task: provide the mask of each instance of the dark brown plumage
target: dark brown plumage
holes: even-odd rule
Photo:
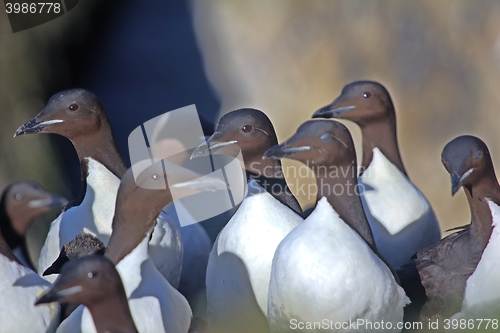
[[[51,133],[63,136],[71,141],[78,155],[81,167],[82,183],[80,195],[68,205],[66,209],[80,204],[85,196],[88,171],[88,163],[86,158],[90,157],[103,165],[120,179],[127,169],[120,153],[117,147],[110,121],[103,105],[96,95],[84,89],[72,89],[60,92],[52,96],[45,107],[36,117],[19,127],[14,136],[37,133]]]
[[[138,332],[132,318],[124,288],[119,275],[114,266],[106,257],[92,255],[84,258],[72,260],[66,263],[62,269],[61,274],[55,282],[52,289],[37,300],[36,305],[40,304],[49,303],[54,301],[85,305],[89,310],[98,333],[127,333]]]
[[[316,120],[303,123],[298,129],[296,134],[283,143],[273,147],[265,153],[265,157],[272,158],[291,158],[305,163],[316,173],[317,185],[318,189],[326,188],[330,190],[319,190],[317,194],[318,202],[323,196],[327,198],[330,204],[343,220],[363,238],[375,254],[381,258],[391,270],[398,282],[398,277],[386,260],[379,252],[375,243],[372,231],[365,215],[357,186],[357,164],[354,144],[350,133],[346,127],[339,122],[327,120]],[[332,173],[332,168],[342,170],[339,174]],[[339,188],[343,188],[341,194],[335,191]]]
[[[61,210],[68,202],[64,197],[47,192],[36,183],[28,181],[21,181],[9,185],[3,192],[0,201],[0,230],[4,237],[9,247],[20,256],[22,262],[30,268],[34,267],[31,262],[25,237],[29,227],[35,218],[52,210],[57,211]]]
[[[247,176],[254,179],[275,198],[287,206],[301,216],[304,214],[298,202],[288,187],[284,177],[280,161],[272,159],[263,159],[264,153],[270,148],[278,144],[277,137],[273,125],[267,115],[261,111],[254,109],[246,108],[229,112],[219,119],[215,130],[213,134],[208,140],[208,144],[202,144],[194,151],[192,157],[201,156],[206,156],[210,153],[225,154],[236,157],[240,150],[244,161]],[[226,144],[233,141],[236,144]]]
[[[59,274],[64,264],[70,260],[77,259],[96,254],[97,255],[104,255],[105,247],[104,243],[94,236],[90,234],[86,233],[82,233],[74,237],[72,241],[64,245],[57,260],[43,273],[43,276],[54,274]]]
[[[471,224],[459,231],[446,237],[439,242],[417,252],[411,261],[401,267],[398,271],[403,287],[412,301],[411,305],[407,307],[404,320],[413,321],[419,320],[427,322],[427,319],[445,319],[460,311],[467,280],[475,270],[489,239],[492,229],[492,216],[487,200],[492,200],[496,205],[500,204],[500,187],[497,181],[488,148],[481,139],[471,136],[461,136],[448,143],[442,152],[442,161],[445,167],[450,174],[452,182],[452,195],[462,186],[468,199],[471,212]]]

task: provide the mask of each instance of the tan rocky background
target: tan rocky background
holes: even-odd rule
[[[452,198],[450,178],[441,163],[440,154],[445,144],[456,136],[467,134],[479,136],[488,144],[496,166],[500,169],[500,116],[500,2],[479,0],[457,1],[393,1],[389,0],[299,1],[237,1],[225,0],[207,1],[199,0],[192,2],[198,36],[209,77],[221,99],[221,114],[240,107],[253,107],[265,111],[274,123],[280,141],[287,139],[301,123],[309,119],[315,110],[333,100],[347,83],[362,79],[376,80],[385,85],[391,94],[396,108],[400,149],[403,161],[410,177],[431,202],[443,230],[470,222],[470,216],[466,199],[462,191]],[[343,122],[349,127],[359,145],[360,131],[353,123]],[[309,205],[310,201],[300,198],[302,204]]]

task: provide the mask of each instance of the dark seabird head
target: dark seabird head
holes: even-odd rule
[[[290,190],[285,180],[280,161],[272,159],[264,159],[264,153],[278,143],[276,134],[272,123],[264,112],[254,109],[246,108],[229,112],[219,119],[214,133],[207,141],[196,148],[192,154],[191,158],[213,154],[225,154],[243,160],[247,181],[253,179],[274,197],[301,216],[302,209]],[[214,156],[212,156],[212,164],[218,164]]]
[[[61,135],[71,140],[88,135],[91,133],[99,130],[104,122],[109,123],[108,117],[100,100],[96,95],[83,89],[73,89],[60,92],[52,96],[45,107],[37,116],[20,127],[16,132],[14,136],[36,133],[53,133]]]
[[[137,332],[136,328],[131,315],[126,294],[119,274],[110,260],[102,256],[93,256],[72,260],[66,263],[63,267],[61,273],[54,283],[52,289],[37,300],[35,305],[43,304],[53,302],[69,303],[75,305],[82,304],[88,308],[91,314],[97,332]]]
[[[25,134],[40,133],[52,133],[60,135],[70,140],[76,149],[82,168],[82,179],[86,179],[87,175],[86,158],[89,157],[101,163],[109,170],[120,178],[126,170],[125,164],[118,150],[109,119],[104,107],[98,97],[93,93],[83,89],[72,89],[60,92],[52,96],[43,110],[34,118],[18,128],[13,137]],[[72,205],[78,205],[83,199],[85,192],[85,184],[83,184],[80,196]]]
[[[105,247],[104,243],[94,236],[90,234],[86,233],[82,233],[74,237],[72,241],[63,246],[59,256],[50,267],[47,268],[43,274],[43,276],[54,274],[60,274],[62,268],[65,263],[71,260],[78,259],[92,255],[104,255]]]
[[[2,214],[7,218],[2,218],[1,227],[4,232],[4,224],[10,222],[10,225],[18,236],[24,237],[28,227],[35,217],[39,216],[52,210],[59,210],[68,203],[68,200],[61,196],[47,192],[36,183],[27,181],[12,183],[4,190],[1,201]]]
[[[462,187],[466,187],[471,191],[473,187],[483,183],[484,181],[489,182],[491,178],[487,176],[492,176],[496,179],[490,154],[487,146],[482,140],[476,137],[465,135],[456,138],[447,144],[443,150],[442,155],[442,162],[447,171],[450,173],[452,185],[452,196]]]
[[[339,122],[327,120],[314,120],[305,122],[301,125],[293,136],[281,144],[273,147],[266,151],[264,156],[267,158],[276,158],[274,159],[288,158],[297,160],[312,166],[329,166],[333,165],[340,166],[355,165],[356,161],[355,150],[351,135],[346,127]]]
[[[91,314],[97,332],[137,332],[136,328],[131,315],[126,294],[119,274],[110,260],[102,256],[89,256],[84,258],[72,260],[65,264],[59,276],[54,283],[52,289],[36,301],[35,305],[53,302],[69,303],[75,305],[82,304],[88,308]]]
[[[88,256],[88,257],[72,260],[66,263],[63,267],[60,275],[54,283],[52,289],[37,300],[36,305],[58,301],[59,302],[82,304],[89,306],[94,303],[105,299],[111,294],[115,293],[117,289],[123,289],[120,277],[113,264],[106,258],[102,256]]]
[[[199,156],[207,156],[211,153],[225,154],[236,157],[240,150],[246,165],[250,165],[253,162],[260,162],[265,151],[271,147],[277,144],[277,137],[273,125],[267,116],[261,111],[254,109],[247,108],[233,111],[226,114],[220,118],[217,125],[214,133],[207,141],[196,148],[191,157],[192,158]]]
[[[4,191],[0,200],[0,232],[3,234],[8,246],[11,249],[19,248],[24,257],[31,266],[30,257],[25,237],[28,229],[32,222],[39,216],[52,211],[59,211],[69,202],[61,196],[47,192],[36,183],[27,181],[10,184]]]
[[[344,221],[360,234],[376,254],[383,260],[376,247],[371,230],[365,215],[357,187],[357,165],[355,147],[350,133],[344,125],[338,122],[330,120],[312,120],[302,124],[293,136],[281,144],[273,147],[265,153],[265,158],[290,158],[304,163],[315,172],[317,184],[317,200],[324,196],[328,199],[330,204]],[[337,192],[335,188],[343,190]]]
[[[389,94],[385,87],[378,83],[373,81],[357,81],[344,86],[340,96],[335,99],[332,103],[321,108],[313,114],[313,118],[337,118],[350,120],[356,123],[361,127],[363,127],[377,121],[394,115],[393,103]]]

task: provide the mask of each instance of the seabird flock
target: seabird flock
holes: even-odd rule
[[[431,205],[419,189],[410,181],[398,149],[395,108],[386,87],[374,81],[356,81],[345,86],[338,97],[330,104],[304,115],[315,119],[305,121],[290,138],[279,144],[273,125],[264,112],[249,108],[232,111],[221,117],[199,146],[176,160],[177,167],[157,163],[134,173],[134,167],[128,168],[119,151],[104,106],[95,94],[79,88],[56,93],[37,116],[18,128],[14,136],[39,133],[55,133],[72,141],[81,165],[81,194],[69,202],[31,182],[14,183],[4,190],[0,203],[0,332],[160,332],[175,333],[198,332],[228,333],[293,332],[442,332],[458,330],[480,331],[499,330],[500,308],[500,231],[495,227],[500,221],[500,189],[487,145],[478,137],[463,135],[452,140],[442,150],[442,163],[450,176],[452,196],[463,188],[470,207],[471,221],[456,221],[464,225],[443,239]],[[231,187],[210,177],[193,178],[193,172],[184,168],[185,163],[197,164],[204,158],[225,155],[235,158],[241,153],[245,196],[232,214],[218,215],[220,229],[214,242],[199,223],[182,226],[179,214],[197,215],[195,210],[183,206],[166,177],[175,176],[188,198],[203,192],[228,191]],[[281,160],[295,159],[314,172],[317,188],[314,208],[303,211],[284,177]],[[61,211],[51,225],[37,263],[31,263],[25,239],[27,227],[38,216],[54,209]],[[334,118],[352,121],[360,127],[362,135],[362,158],[359,175],[354,144],[349,130]]]

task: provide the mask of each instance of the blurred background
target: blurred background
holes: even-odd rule
[[[76,155],[69,142],[53,135],[33,135],[11,138],[16,129],[39,112],[53,93],[78,86],[98,93],[108,111],[120,149],[128,163],[127,138],[129,133],[142,123],[164,112],[195,103],[199,113],[214,123],[222,114],[241,107],[258,108],[268,114],[274,124],[280,141],[287,140],[301,123],[309,119],[314,111],[337,97],[345,84],[360,79],[376,80],[385,85],[391,94],[396,108],[399,143],[404,164],[410,177],[431,202],[443,230],[468,223],[471,219],[463,191],[452,198],[449,175],[441,164],[440,154],[445,144],[457,136],[467,134],[480,136],[489,146],[495,165],[500,168],[500,134],[498,130],[500,101],[500,2],[496,0],[433,1],[357,0],[332,1],[328,0],[177,1],[81,0],[73,10],[49,23],[13,34],[6,13],[0,12],[0,191],[13,181],[26,179],[36,181],[48,190],[73,198],[79,190],[79,167]],[[345,122],[359,147],[360,131],[354,124]],[[46,222],[32,226],[31,234],[43,234],[48,226]],[[303,207],[312,204],[307,198],[299,198]]]

